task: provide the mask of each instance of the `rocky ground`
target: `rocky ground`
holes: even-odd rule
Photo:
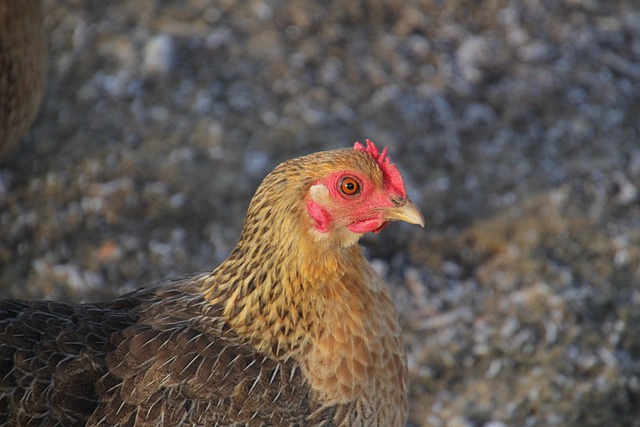
[[[344,147],[367,137],[391,148],[392,157],[404,171],[410,194],[424,210],[428,225],[425,231],[400,224],[364,240],[370,257],[389,280],[404,322],[411,374],[411,426],[484,427],[521,426],[640,426],[640,9],[634,0],[464,0],[354,1],[350,2],[193,0],[183,1],[133,0],[105,2],[44,0],[50,55],[48,87],[38,120],[18,151],[0,166],[0,296],[87,301],[119,294],[165,277],[213,268],[234,247],[249,200],[260,179],[281,160],[322,149]]]

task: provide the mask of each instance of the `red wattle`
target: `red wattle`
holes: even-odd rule
[[[378,232],[386,226],[385,222],[381,222],[381,220],[376,218],[368,219],[369,220],[358,221],[348,225],[347,228],[351,231],[355,233],[362,234],[369,232]]]

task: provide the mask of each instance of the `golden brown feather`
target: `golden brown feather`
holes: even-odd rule
[[[385,166],[369,153],[350,149],[318,153],[283,163],[264,179],[251,202],[240,241],[226,260],[211,273],[190,276],[134,292],[109,303],[76,305],[48,302],[1,301],[0,311],[0,425],[183,426],[403,426],[408,412],[406,359],[396,311],[386,286],[364,257],[357,243],[363,222],[374,231],[383,228],[373,219],[390,215],[422,225],[422,216],[399,187],[389,186],[389,178],[401,183],[397,171],[386,177]],[[348,197],[337,193],[342,174],[359,178],[363,193]],[[369,197],[344,219],[344,208],[359,198]]]

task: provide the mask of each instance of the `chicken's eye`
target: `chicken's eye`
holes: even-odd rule
[[[340,182],[340,189],[343,194],[350,196],[357,194],[360,190],[360,185],[358,181],[354,178],[350,177],[344,177]]]

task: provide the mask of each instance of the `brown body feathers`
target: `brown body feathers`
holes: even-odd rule
[[[46,43],[40,0],[1,0],[0,5],[0,161],[10,154],[23,137],[36,116],[45,86],[47,62]]]
[[[399,172],[392,187],[388,181],[390,162],[379,162],[372,148],[318,153],[283,163],[263,181],[251,203],[239,243],[229,256],[214,272],[176,279],[128,294],[112,302],[77,305],[53,302],[0,301],[0,425],[59,426],[403,426],[407,417],[407,370],[397,313],[385,284],[365,259],[356,243],[363,231],[378,231],[393,219],[424,224],[418,209],[407,199]]]

